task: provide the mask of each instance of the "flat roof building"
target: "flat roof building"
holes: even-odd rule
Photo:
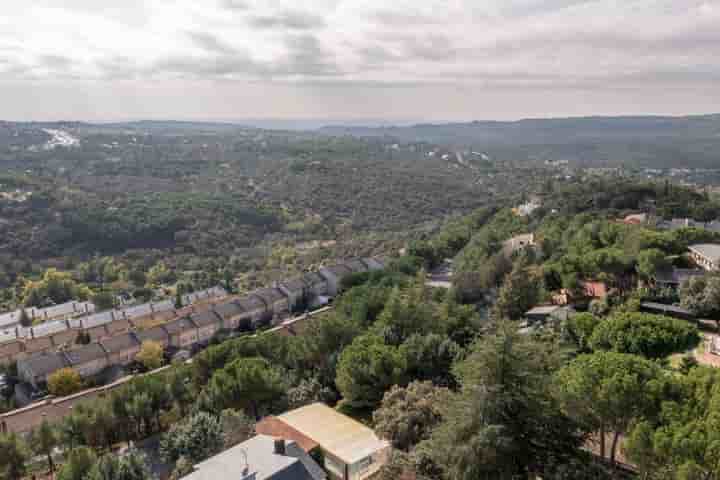
[[[315,403],[275,417],[280,421],[319,445],[324,457],[325,467],[334,477],[343,480],[359,480],[367,478],[375,474],[383,464],[387,462],[391,447],[388,442],[377,437],[373,430],[351,418],[342,414],[322,403]]]

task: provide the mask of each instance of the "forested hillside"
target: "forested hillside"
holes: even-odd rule
[[[448,144],[488,153],[496,159],[525,161],[568,160],[578,166],[629,166],[655,168],[716,168],[720,152],[720,115],[684,117],[600,117],[553,119],[532,119],[513,122],[494,122],[482,121],[436,125],[431,124],[402,127],[365,128],[359,127],[326,127],[323,132],[335,134],[350,134],[363,137],[380,137],[389,136],[410,142],[426,142]]]

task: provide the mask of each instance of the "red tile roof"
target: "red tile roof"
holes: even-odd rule
[[[256,424],[256,433],[294,441],[305,451],[309,452],[319,446],[319,444],[301,433],[278,418],[273,416],[269,416],[264,418]]]

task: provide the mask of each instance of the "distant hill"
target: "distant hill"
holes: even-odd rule
[[[404,127],[372,127],[330,126],[320,129],[322,133],[334,135],[350,135],[362,137],[392,137],[402,141],[428,142],[476,149],[490,152],[494,158],[502,160],[551,160],[564,159],[582,165],[626,165],[652,167],[718,167],[720,159],[720,114],[711,115],[678,117],[643,116],[621,117],[592,117],[549,119],[530,119],[511,122],[481,121],[467,123],[421,124]]]

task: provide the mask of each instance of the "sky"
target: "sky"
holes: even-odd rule
[[[639,114],[681,115],[720,112],[720,0],[159,0],[3,0],[0,21],[0,117],[7,120],[85,120],[174,119],[193,120],[288,119],[416,121],[448,121],[594,115]]]

